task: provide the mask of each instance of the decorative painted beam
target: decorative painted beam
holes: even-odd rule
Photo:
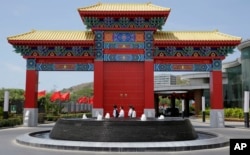
[[[145,53],[144,51],[145,56],[145,60],[153,60],[153,31],[145,31]]]
[[[105,42],[104,44],[104,48],[106,49],[110,49],[114,48],[119,49],[144,49],[144,45],[143,41],[142,43],[132,43],[134,42],[130,43],[127,42],[125,43],[112,42],[108,43],[110,42]]]
[[[101,31],[96,31],[94,32],[95,34],[95,49],[96,51],[95,60],[103,60],[103,33],[105,32]]]
[[[144,61],[145,59],[144,54],[104,54],[104,61]]]
[[[122,17],[118,18],[110,17],[101,18],[95,17],[83,17],[84,24],[86,25],[87,29],[93,28],[91,29],[104,28],[113,28],[118,29],[116,28],[123,29],[125,28],[134,29],[138,28],[143,29],[147,29],[147,30],[151,28],[156,29],[154,30],[159,29],[161,30],[163,25],[165,24],[166,18],[167,17],[152,17],[148,18],[140,17],[132,17],[134,18]]]
[[[207,57],[205,56],[214,57],[221,57],[226,56],[234,52],[233,49],[236,47],[220,47],[216,48],[208,46],[202,47],[195,47],[191,46],[181,47],[170,46],[168,47],[156,47],[154,54],[154,56],[160,56],[162,57],[167,56],[165,57],[174,56],[172,57],[178,56],[178,57],[182,56],[186,56],[191,57],[191,56],[196,57]]]
[[[220,60],[213,60],[212,63],[212,70],[215,71],[221,71],[222,67],[222,61]]]
[[[82,64],[69,64],[65,63],[59,64],[49,64],[37,63],[36,66],[36,70],[41,71],[94,71],[94,64],[90,63]]]
[[[154,71],[186,71],[184,72],[189,71],[195,72],[206,71],[211,71],[212,69],[212,65],[210,64],[154,64]]]
[[[26,64],[26,69],[29,70],[35,70],[36,68],[36,60],[34,59],[27,59]]]
[[[57,56],[79,57],[90,56],[95,56],[95,54],[92,47],[88,47],[74,46],[71,47],[57,46],[52,47],[42,46],[31,47],[27,46],[14,46],[15,50],[16,53],[20,53],[22,56],[27,57],[34,56],[32,57],[50,56],[54,57]]]

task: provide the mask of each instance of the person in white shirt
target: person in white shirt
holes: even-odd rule
[[[136,118],[136,112],[134,106],[132,109],[132,118]]]
[[[123,118],[124,116],[124,111],[122,106],[120,106],[120,110],[119,115],[118,117]]]
[[[128,116],[130,118],[132,118],[133,107],[131,106],[129,107]]]

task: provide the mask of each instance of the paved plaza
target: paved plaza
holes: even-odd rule
[[[212,154],[221,155],[229,155],[229,146],[220,148],[209,149],[197,150],[188,151],[168,152],[129,152],[131,153],[125,152],[96,152],[65,150],[49,149],[34,147],[27,146],[16,143],[16,137],[27,133],[39,131],[50,130],[53,126],[53,124],[46,124],[44,125],[40,125],[37,127],[21,127],[23,126],[12,128],[0,129],[1,144],[0,147],[0,155],[16,155],[14,154],[23,155],[31,154],[34,155],[42,155],[47,154],[51,155],[82,154],[90,155],[95,154],[148,154],[157,154],[190,155],[196,155],[200,154],[205,155],[214,155]],[[244,127],[244,122],[225,122],[226,128],[210,128],[209,121],[203,122],[200,119],[190,118],[191,121],[197,131],[202,131],[220,134],[225,136],[229,138],[250,138],[250,129]]]

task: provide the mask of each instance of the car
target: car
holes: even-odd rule
[[[175,107],[175,108],[168,107],[170,108],[166,108],[164,112],[164,116],[178,117],[181,116],[179,109],[180,108]]]

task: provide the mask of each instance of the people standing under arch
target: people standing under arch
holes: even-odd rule
[[[132,118],[133,107],[131,106],[129,106],[128,117],[131,118]]]
[[[123,106],[120,106],[120,110],[118,118],[119,117],[120,118],[124,118],[125,113],[124,115],[124,113]]]
[[[136,112],[134,107],[132,107],[132,118],[136,118]]]
[[[113,113],[113,117],[117,118],[119,115],[118,110],[116,105],[114,105]]]

